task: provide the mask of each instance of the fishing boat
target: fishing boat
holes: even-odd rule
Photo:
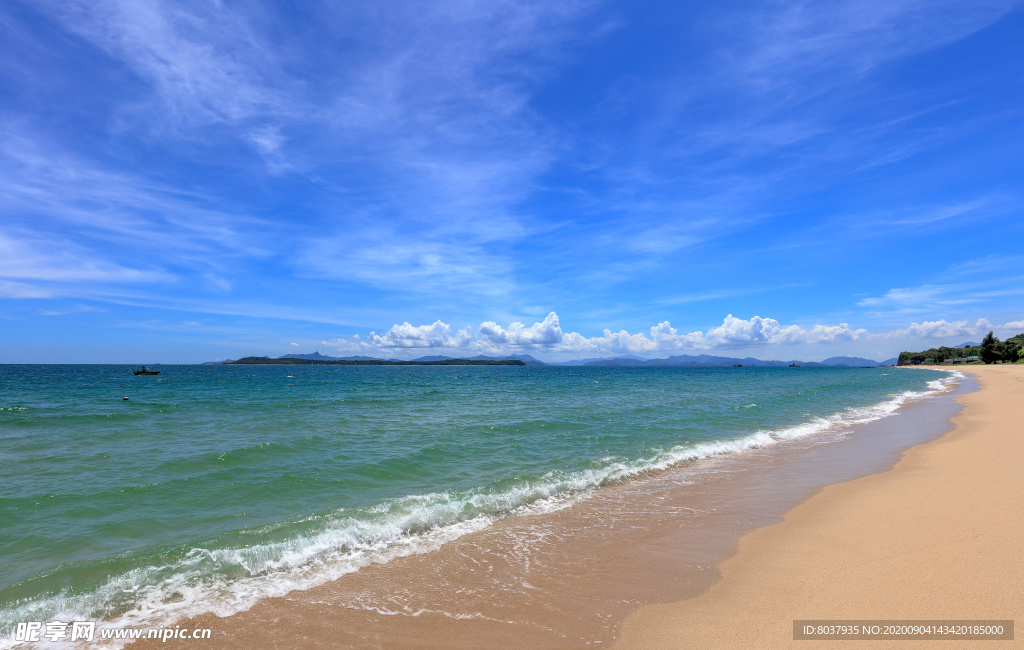
[[[796,363],[793,363],[789,364],[789,367],[798,367],[800,366]]]
[[[156,375],[160,374],[160,370],[152,370],[148,369],[144,364],[137,369],[132,374],[136,376],[143,375]]]
[[[733,367],[742,367],[742,364],[733,364],[732,368]]]

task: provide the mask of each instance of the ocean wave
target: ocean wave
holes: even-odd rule
[[[904,392],[876,404],[854,408],[782,429],[760,430],[737,438],[675,446],[638,459],[604,458],[594,468],[572,472],[553,471],[535,480],[525,480],[499,491],[481,488],[416,495],[386,501],[369,508],[338,511],[318,518],[319,528],[287,539],[231,548],[194,548],[169,563],[141,566],[111,577],[85,593],[62,592],[20,602],[0,613],[0,647],[11,647],[15,627],[20,621],[101,620],[100,627],[163,627],[183,618],[209,612],[222,617],[249,609],[258,601],[327,583],[371,564],[388,562],[399,557],[432,551],[463,536],[484,529],[503,517],[551,512],[567,507],[600,487],[683,464],[843,430],[892,415],[906,402],[950,390],[964,375],[950,370],[949,376],[927,383],[927,390]],[[281,527],[279,523],[250,533],[268,532]]]

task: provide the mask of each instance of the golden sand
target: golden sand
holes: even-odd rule
[[[1024,365],[963,368],[978,379],[982,389],[959,398],[966,408],[954,420],[954,430],[939,439],[910,449],[891,471],[829,486],[788,513],[782,523],[752,531],[740,539],[738,554],[721,564],[722,579],[703,595],[681,602],[643,607],[627,617],[616,644],[621,648],[806,648],[846,646],[855,648],[966,647],[964,641],[793,641],[794,619],[889,620],[1012,619],[1024,624]],[[1015,641],[972,642],[985,648],[1024,646],[1020,630]]]

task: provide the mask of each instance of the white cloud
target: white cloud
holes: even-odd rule
[[[755,316],[745,320],[728,314],[721,325],[710,329],[706,332],[698,331],[681,334],[666,321],[651,328],[649,336],[643,333],[631,334],[626,331],[613,332],[606,329],[601,337],[585,338],[578,335],[571,339],[579,351],[623,353],[702,351],[717,349],[734,349],[776,344],[832,343],[842,341],[854,341],[866,336],[867,331],[863,329],[853,329],[846,323],[835,325],[816,325],[807,330],[797,325],[781,326],[777,320]],[[568,342],[572,335],[565,335]]]
[[[615,332],[606,328],[601,336],[588,338],[574,332],[564,335],[562,344],[558,349],[562,351],[621,354],[636,354],[679,351],[686,349],[704,349],[706,343],[703,332],[680,334],[667,320],[649,328],[649,335],[642,332],[632,334],[625,330]]]
[[[270,49],[256,36],[248,16],[221,3],[179,3],[135,2],[131,0],[90,0],[86,2],[45,2],[41,4],[70,31],[92,43],[113,58],[117,59],[151,85],[164,108],[159,116],[176,124],[236,121],[264,112],[284,110],[284,94],[272,87],[281,83],[281,79],[269,79],[278,67]]]
[[[128,268],[106,260],[95,253],[67,241],[57,240],[44,240],[40,238],[0,231],[0,278],[65,282],[103,282],[124,283],[170,281],[171,276],[163,272]]]
[[[884,296],[863,298],[857,305],[872,307],[930,304],[935,300],[949,294],[952,287],[936,285],[924,285],[919,287],[909,288],[892,288]]]
[[[54,293],[50,290],[18,282],[12,282],[4,280],[0,280],[0,297],[11,298],[46,298],[53,297]]]
[[[477,243],[467,232],[460,243],[437,241],[429,234],[410,232],[395,232],[385,227],[371,227],[332,237],[321,237],[306,246],[298,262],[305,275],[360,282],[380,289],[413,293],[419,295],[456,291],[486,296],[497,296],[509,293],[515,286],[512,262],[507,256],[491,253],[485,243]]]
[[[107,310],[95,307],[81,304],[79,304],[69,308],[60,310],[40,309],[39,313],[46,316],[61,316],[73,314],[92,312],[103,312]]]
[[[467,327],[459,330],[453,338],[451,334],[451,326],[439,320],[430,325],[413,326],[406,322],[401,325],[394,325],[381,336],[371,331],[369,345],[380,348],[451,348],[456,349],[465,347],[471,339],[471,328]]]
[[[777,83],[787,76],[843,70],[864,71],[887,59],[909,55],[935,48],[965,37],[999,19],[1018,4],[1015,0],[979,0],[968,4],[954,0],[847,0],[840,2],[809,0],[768,5],[771,15],[748,12],[746,18],[754,24],[749,55],[739,63],[752,78],[766,83],[773,80]]]
[[[951,268],[942,276],[955,281],[939,284],[926,284],[914,287],[892,288],[883,295],[863,298],[858,302],[859,306],[871,308],[871,316],[919,313],[923,314],[948,313],[952,310],[961,311],[968,305],[987,303],[998,305],[1014,304],[1024,293],[1024,277],[1017,274],[1020,264],[1017,258],[988,258],[980,261],[974,261]],[[984,278],[978,274],[986,270]]]
[[[807,340],[810,342],[823,342],[852,341],[860,339],[867,334],[867,329],[851,329],[849,325],[845,323],[841,323],[840,325],[834,326],[814,325],[807,333]]]
[[[558,316],[555,312],[550,312],[543,322],[537,322],[528,328],[522,323],[514,322],[506,329],[491,321],[484,322],[480,325],[479,332],[482,337],[492,344],[499,345],[507,345],[515,347],[535,347],[539,346],[548,347],[555,345],[561,342],[563,338]]]
[[[145,250],[148,258],[165,252],[178,263],[187,262],[211,266],[211,259],[224,260],[223,253],[259,257],[267,254],[262,242],[279,236],[281,231],[265,220],[213,207],[207,197],[158,182],[153,182],[135,173],[113,171],[66,150],[51,138],[38,134],[27,121],[0,119],[0,183],[4,190],[3,216],[9,225],[22,221],[22,227],[33,232],[49,231],[63,236],[117,244],[121,251]]]
[[[978,334],[982,330],[988,329],[991,325],[986,319],[980,319],[973,325],[968,325],[967,321],[954,321],[950,322],[943,319],[933,321],[924,321],[920,323],[912,323],[908,328],[890,331],[882,336],[897,338],[907,337],[912,338],[941,338],[955,336],[970,336]]]
[[[739,319],[730,314],[724,320],[721,326],[708,330],[705,336],[709,343],[713,346],[717,345],[735,347],[768,342],[779,332],[780,328],[778,321],[769,318],[765,319],[755,316],[748,320]]]
[[[248,137],[263,154],[271,154],[277,152],[286,139],[281,134],[279,128],[274,126],[267,126],[251,131]]]
[[[756,316],[745,320],[728,315],[720,326],[704,331],[681,333],[666,320],[651,327],[647,333],[605,329],[600,336],[587,337],[577,332],[563,332],[557,312],[551,312],[543,320],[528,326],[518,321],[504,327],[492,321],[481,322],[475,339],[469,326],[452,336],[452,326],[439,320],[430,325],[413,326],[407,322],[400,325],[395,325],[382,335],[371,333],[369,339],[361,339],[358,335],[323,342],[323,344],[351,353],[371,354],[375,351],[409,348],[436,348],[463,354],[469,353],[502,354],[527,351],[545,353],[561,356],[582,354],[631,354],[648,355],[701,352],[717,349],[726,350],[784,344],[826,344],[854,341],[868,337],[865,329],[853,329],[846,323],[835,325],[815,325],[807,329],[794,325],[783,327],[774,319]]]

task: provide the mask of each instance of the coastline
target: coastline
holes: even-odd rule
[[[738,553],[720,565],[722,578],[702,595],[684,601],[640,607],[624,621],[616,648],[771,647],[834,647],[835,641],[793,641],[793,620],[1021,620],[1024,616],[1024,567],[1019,548],[1024,531],[1024,428],[1018,412],[1024,396],[1024,365],[961,368],[976,378],[981,389],[958,398],[965,409],[952,420],[953,429],[938,439],[908,449],[892,470],[829,486],[789,511],[779,524],[756,529],[739,539]],[[899,647],[963,647],[963,641],[898,641]],[[893,641],[857,641],[857,647],[893,647]]]
[[[904,449],[941,435],[949,426],[949,418],[958,408],[949,394],[904,405],[893,415],[834,434],[825,434],[672,468],[649,477],[609,486],[557,512],[508,518],[424,554],[418,553],[367,566],[332,583],[261,601],[248,610],[223,619],[211,614],[181,622],[185,626],[212,628],[219,647],[279,646],[382,647],[491,647],[505,643],[520,647],[574,647],[615,641],[623,621],[640,606],[688,599],[707,590],[718,578],[718,564],[735,553],[737,538],[749,531],[781,521],[783,514],[828,484],[884,471],[895,463]]]

